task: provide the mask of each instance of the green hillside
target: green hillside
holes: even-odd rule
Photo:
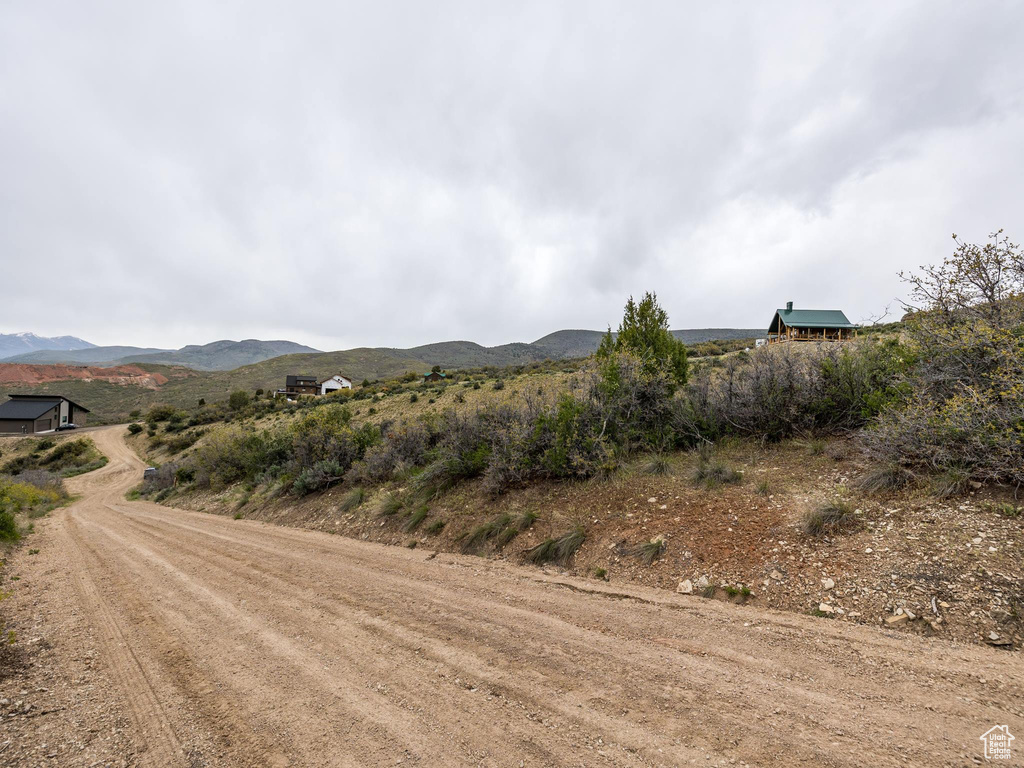
[[[498,368],[542,361],[587,357],[595,351],[603,334],[599,331],[565,330],[548,335],[532,343],[512,343],[489,348],[469,341],[442,342],[408,349],[382,348],[361,348],[332,352],[310,352],[280,355],[229,370],[201,370],[155,363],[152,359],[167,355],[137,356],[130,360],[147,371],[163,374],[170,380],[157,390],[93,381],[71,380],[28,386],[9,386],[6,391],[22,393],[62,394],[90,409],[93,420],[112,421],[124,420],[132,410],[144,410],[154,403],[165,403],[179,407],[193,407],[201,397],[209,402],[225,399],[233,390],[270,390],[282,387],[288,374],[307,374],[323,379],[338,373],[348,376],[357,384],[362,381],[398,377],[409,372],[424,373],[436,364],[447,370],[492,366]],[[708,340],[748,338],[761,333],[748,329],[698,329],[672,332],[693,344]],[[217,343],[192,348],[194,365],[203,354],[224,355],[226,350],[217,350]],[[223,342],[232,345],[225,354],[247,354],[242,342]],[[262,346],[275,342],[257,342]]]

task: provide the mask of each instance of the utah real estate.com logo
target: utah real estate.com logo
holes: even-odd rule
[[[1008,760],[1011,756],[1011,743],[1016,738],[1009,732],[1008,725],[996,725],[978,738],[984,742],[984,757],[988,760]]]

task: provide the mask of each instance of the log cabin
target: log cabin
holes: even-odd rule
[[[768,329],[768,344],[793,341],[839,342],[852,340],[856,335],[858,326],[850,322],[842,310],[819,310],[793,309],[793,301],[789,301],[784,309],[777,309]]]

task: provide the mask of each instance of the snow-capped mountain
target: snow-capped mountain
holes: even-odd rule
[[[74,350],[90,348],[96,345],[73,336],[44,337],[28,332],[8,334],[0,334],[0,360],[16,355],[41,350]]]

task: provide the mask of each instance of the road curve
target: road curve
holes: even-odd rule
[[[59,548],[61,577],[74,585],[61,599],[90,624],[141,749],[131,762],[151,766],[653,766],[737,764],[764,766],[962,766],[981,756],[979,736],[995,724],[1006,724],[1024,740],[1024,674],[1019,655],[797,615],[741,607],[650,589],[585,581],[480,558],[396,548],[324,534],[126,501],[123,493],[138,481],[143,465],[125,444],[123,427],[91,434],[110,461],[105,468],[70,481],[80,500],[48,521],[38,535]]]

